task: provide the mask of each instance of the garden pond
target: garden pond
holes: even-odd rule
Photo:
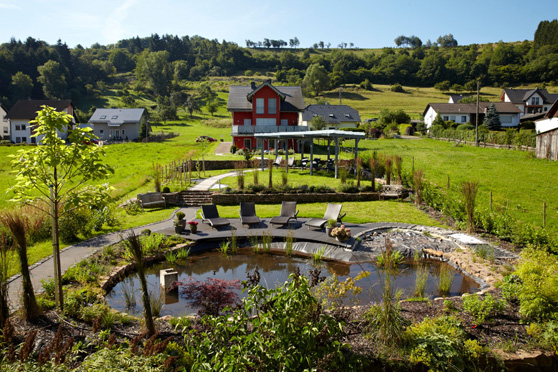
[[[353,298],[347,300],[347,305],[365,304],[380,301],[382,292],[383,274],[376,264],[369,262],[350,264],[326,261],[315,264],[312,258],[295,256],[291,257],[279,254],[254,253],[252,249],[240,249],[238,254],[227,256],[215,251],[208,252],[171,263],[167,261],[161,262],[146,269],[146,275],[150,294],[161,305],[160,316],[172,315],[178,316],[196,313],[198,309],[192,306],[192,301],[186,299],[181,294],[182,287],[166,293],[160,285],[160,270],[172,268],[178,273],[178,281],[185,283],[194,280],[200,282],[216,279],[241,282],[247,280],[247,272],[251,274],[257,267],[261,277],[260,284],[269,288],[281,286],[298,267],[301,274],[309,276],[309,272],[317,267],[321,269],[321,276],[330,276],[334,274],[342,281],[349,277],[355,277],[363,271],[369,271],[371,275],[360,280],[356,284],[364,289],[356,296],[357,304]],[[447,266],[454,277],[450,292],[445,294],[451,296],[477,292],[479,287],[474,280],[455,270],[447,264],[438,261],[422,260],[418,263],[410,259],[400,264],[395,278],[392,282],[392,287],[401,290],[405,299],[413,296],[416,275],[419,265],[424,265],[429,273],[425,288],[425,297],[433,298],[439,296],[438,285],[438,274],[443,266]],[[140,315],[143,310],[141,296],[141,288],[137,273],[134,273],[116,285],[106,296],[107,303],[116,310]],[[238,288],[233,290],[242,298],[247,294]]]

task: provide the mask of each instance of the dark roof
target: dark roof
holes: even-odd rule
[[[558,100],[556,100],[551,107],[546,113],[544,117],[549,119],[557,116],[558,108]]]
[[[457,103],[461,101],[463,99],[469,97],[471,97],[471,95],[465,95],[459,94],[461,95],[450,95],[450,97],[453,102],[453,103]]]
[[[37,112],[41,110],[41,106],[45,105],[52,107],[58,111],[62,111],[72,105],[72,102],[69,100],[18,100],[8,113],[7,117],[11,119],[35,119],[37,116]]]
[[[0,108],[3,109],[7,114],[8,111],[6,107],[1,103],[0,104]]]
[[[446,114],[476,114],[476,103],[457,103],[453,104],[449,103],[429,103],[422,114],[425,115],[431,106],[436,112]],[[513,103],[507,102],[479,102],[479,113],[484,113],[487,108],[492,104],[495,104],[497,111],[502,114],[512,114],[521,113],[522,111],[516,107]]]
[[[235,86],[237,85],[230,86],[227,108],[228,111],[252,111],[252,102],[248,101],[248,96],[254,91],[259,90],[265,83],[254,89],[249,86]],[[301,87],[297,86],[278,86],[272,88],[282,93],[285,97],[281,102],[280,111],[303,111],[305,106]]]
[[[550,104],[554,103],[558,98],[558,94],[554,94],[550,93],[545,89],[539,89],[538,87],[534,89],[504,89],[502,95],[505,93],[513,104],[521,104],[527,101],[534,93],[538,93],[543,99],[543,103]]]
[[[357,123],[361,121],[359,112],[347,105],[308,105],[302,115],[302,121],[312,121],[314,116],[320,116],[324,118],[327,124],[338,124],[341,122],[353,122]]]
[[[119,125],[125,123],[139,123],[141,119],[145,112],[146,112],[144,108],[100,108],[95,110],[95,111],[89,120],[90,123],[97,124],[106,123],[110,125]]]
[[[548,112],[540,112],[536,113],[526,114],[520,118],[520,122],[522,123],[526,121],[533,121],[541,119],[545,117],[547,117],[546,116]]]
[[[266,81],[257,87],[253,90],[247,95],[247,99],[250,101],[252,101],[252,99],[253,95],[265,86],[269,87],[270,88],[278,94],[283,101],[286,98],[284,93],[283,93],[275,87],[273,85],[272,86],[270,81]]]

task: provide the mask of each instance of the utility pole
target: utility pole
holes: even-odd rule
[[[479,145],[478,133],[479,119],[479,95],[480,85],[480,81],[481,80],[477,79],[477,94],[476,110],[475,137],[475,143],[477,148]]]
[[[341,106],[342,102],[342,87],[340,87],[339,90],[339,103]]]

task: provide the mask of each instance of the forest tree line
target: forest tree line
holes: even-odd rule
[[[311,48],[268,50],[256,50],[225,41],[212,40],[197,36],[152,35],[148,37],[125,39],[110,45],[95,44],[85,49],[80,45],[70,49],[62,40],[53,45],[30,37],[23,41],[13,39],[0,45],[0,102],[9,106],[18,99],[67,98],[77,101],[97,95],[113,82],[116,73],[127,73],[133,77],[137,88],[145,90],[156,98],[170,95],[179,82],[202,80],[209,76],[231,76],[255,71],[274,76],[280,84],[303,85],[308,93],[318,94],[322,91],[347,84],[400,84],[416,86],[433,86],[441,81],[462,85],[467,89],[474,87],[478,78],[483,85],[508,86],[530,83],[547,83],[558,85],[558,21],[541,21],[532,41],[459,46],[450,34],[440,38],[444,43],[423,43],[415,36],[397,38],[395,42],[399,47],[357,51],[341,48],[337,49]],[[318,87],[308,87],[309,81],[322,81]],[[292,47],[299,46],[298,38],[289,40]],[[318,74],[319,79],[304,78],[310,74]]]

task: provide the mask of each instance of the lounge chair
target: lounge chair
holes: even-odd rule
[[[255,211],[255,204],[252,202],[241,202],[240,205],[240,217],[241,223],[242,225],[246,224],[248,225],[259,224],[260,220]]]
[[[202,222],[209,223],[212,228],[216,228],[230,225],[230,221],[228,219],[220,217],[217,209],[216,205],[210,204],[212,205],[202,205]]]
[[[342,218],[347,214],[340,215],[342,204],[333,204],[329,203],[325,213],[323,219],[312,219],[308,220],[305,224],[308,228],[323,229],[323,228],[329,219],[333,219],[341,223]]]
[[[294,166],[295,161],[295,157],[293,156],[291,157],[289,157],[288,160],[288,167],[290,168]]]
[[[270,220],[270,224],[287,225],[292,219],[297,220],[298,211],[296,209],[296,202],[290,201],[283,201],[281,208],[280,216],[275,216]]]
[[[282,160],[282,156],[280,154],[279,157],[278,155],[273,163],[273,167],[274,165],[277,169],[281,164]]]

